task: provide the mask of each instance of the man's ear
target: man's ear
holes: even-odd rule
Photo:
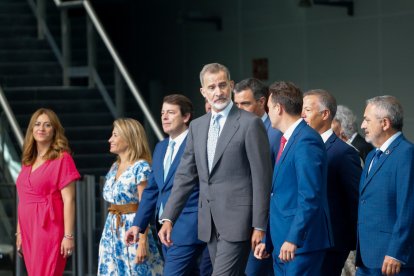
[[[391,128],[391,122],[389,118],[388,117],[384,117],[386,118],[383,118],[381,122],[382,126],[382,129],[385,131]]]
[[[183,117],[184,123],[187,124],[188,124],[189,121],[191,117],[191,114],[190,113],[186,113]]]
[[[261,96],[263,97],[260,97],[257,101],[262,108],[265,109],[266,104],[266,100],[265,97]]]
[[[205,99],[206,97],[202,87],[200,88],[200,92]]]
[[[329,110],[326,109],[322,111],[322,118],[324,121],[329,119],[330,118],[330,114],[331,114]]]

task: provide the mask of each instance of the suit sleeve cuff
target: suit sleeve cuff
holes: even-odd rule
[[[173,223],[170,219],[166,218],[159,220],[159,222],[161,225],[166,221],[170,222],[172,226],[173,224]]]

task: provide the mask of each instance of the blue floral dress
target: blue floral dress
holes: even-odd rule
[[[102,235],[99,247],[99,252],[98,275],[112,275],[116,276],[121,275],[144,275],[153,276],[162,275],[163,267],[163,263],[151,231],[148,232],[148,251],[145,263],[138,264],[134,262],[136,255],[138,244],[127,246],[124,241],[125,233],[132,225],[135,214],[125,214],[121,215],[121,225],[117,231],[116,224],[116,216],[108,212],[107,218]],[[141,181],[146,181],[151,170],[147,161],[140,160],[127,168],[116,180],[115,178],[118,168],[118,163],[114,163],[106,176],[106,180],[103,191],[103,196],[106,201],[117,205],[133,203],[138,203],[138,191],[137,187]]]

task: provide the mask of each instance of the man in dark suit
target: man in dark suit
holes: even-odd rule
[[[239,108],[252,113],[261,118],[265,126],[268,135],[270,146],[272,165],[274,165],[276,158],[282,133],[278,130],[271,127],[271,123],[267,112],[266,114],[268,94],[268,87],[259,80],[253,78],[249,78],[243,80],[236,84],[233,91],[234,93],[234,104]],[[259,276],[273,275],[273,261],[271,257],[261,260],[255,258],[253,252],[250,253],[245,273],[248,276]]]
[[[157,222],[161,215],[172,190],[174,176],[183,154],[187,139],[188,127],[193,115],[193,106],[191,102],[187,97],[178,94],[174,94],[164,97],[161,113],[162,126],[164,131],[169,137],[158,143],[155,148],[153,156],[152,168],[152,172],[149,178],[147,187],[144,191],[132,227],[126,232],[126,242],[136,242],[139,232],[143,233],[147,229],[149,222],[154,219],[154,215]],[[199,188],[196,184],[188,198],[183,209],[176,221],[172,236],[175,244],[169,247],[163,246],[162,249],[165,262],[163,275],[198,275],[199,271],[197,265],[197,260],[206,246],[206,244],[197,239],[197,208],[199,193]],[[193,183],[198,183],[195,179]]]
[[[265,84],[258,80],[253,78],[249,78],[243,80],[236,84],[233,91],[234,93],[234,102],[237,107],[244,110],[255,114],[262,119],[266,129],[268,136],[270,145],[272,165],[274,165],[279,146],[280,140],[282,133],[278,130],[271,127],[270,119],[266,111],[267,110],[268,88]]]
[[[328,201],[334,241],[334,247],[327,250],[322,266],[322,275],[333,275],[340,276],[346,260],[351,250],[355,250],[356,244],[356,232],[358,197],[358,187],[362,169],[360,159],[357,150],[340,139],[336,135],[331,128],[332,120],[336,112],[336,100],[331,94],[324,90],[317,89],[308,91],[304,94],[302,116],[307,123],[320,134],[326,146],[328,161],[328,179],[327,183]]]
[[[321,275],[321,269],[326,249],[332,246],[332,239],[327,198],[327,159],[325,146],[319,134],[305,123],[301,117],[303,99],[302,92],[293,83],[285,82],[276,82],[269,87],[270,95],[268,102],[269,116],[273,127],[279,129],[283,134],[281,141],[273,176],[270,207],[270,231],[266,232],[271,235],[266,240],[267,244],[270,238],[273,245],[274,271],[276,275]],[[266,250],[263,242],[255,248],[255,256],[259,258],[266,257],[270,249],[268,245]]]
[[[360,196],[358,212],[358,238],[356,263],[358,268],[356,275],[414,275],[414,145],[406,139],[402,133],[403,121],[403,109],[398,100],[392,96],[379,96],[368,100],[364,114],[364,118],[361,127],[365,132],[366,140],[376,148],[367,157],[365,166],[362,175],[359,188]]]
[[[166,245],[170,245],[174,242],[171,236],[171,232],[179,214],[188,196],[197,184],[193,181],[198,178],[200,187],[198,231],[198,236],[200,240],[207,242],[213,266],[213,275],[243,275],[245,270],[250,248],[254,249],[264,236],[268,221],[271,168],[269,144],[265,128],[259,117],[238,108],[231,102],[231,93],[233,86],[228,69],[224,65],[213,63],[204,66],[200,74],[201,88],[201,93],[211,104],[211,112],[193,121],[190,126],[186,148],[175,177],[173,190],[162,215],[163,225],[159,233],[160,240]]]
[[[336,114],[332,122],[332,128],[336,135],[344,141],[350,144],[355,147],[358,151],[363,162],[367,155],[373,148],[373,146],[365,141],[365,139],[357,132],[357,128],[356,117],[351,110],[347,107],[342,105],[338,105]]]

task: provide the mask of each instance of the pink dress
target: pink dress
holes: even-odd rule
[[[64,259],[60,253],[61,244],[64,234],[63,199],[62,201],[61,191],[65,186],[80,178],[79,174],[72,158],[68,153],[63,153],[61,158],[53,160],[48,160],[38,167],[35,171],[31,172],[32,166],[23,166],[16,183],[19,198],[18,211],[18,219],[20,227],[22,242],[23,256],[27,271],[29,276],[62,275],[66,264],[66,259]]]

